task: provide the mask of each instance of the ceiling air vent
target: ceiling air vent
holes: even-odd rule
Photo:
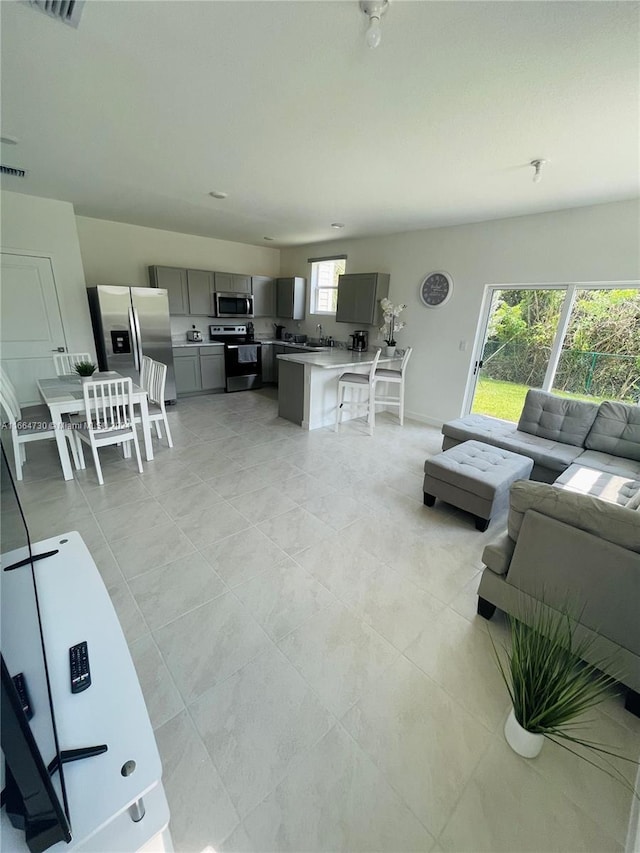
[[[4,175],[8,175],[16,177],[22,178],[26,177],[26,170],[5,165],[0,165],[0,173]]]
[[[31,6],[36,8],[43,12],[49,16],[64,23],[77,28],[85,0],[29,0]]]

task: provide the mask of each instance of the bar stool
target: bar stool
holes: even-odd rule
[[[387,406],[399,406],[399,419],[400,425],[403,425],[404,413],[404,390],[405,370],[413,349],[409,346],[405,351],[402,360],[400,370],[382,368],[375,371],[375,383],[382,382],[399,385],[399,393],[397,397],[381,396],[375,396],[374,402],[383,404]]]
[[[336,411],[335,431],[338,432],[343,407],[348,406],[356,409],[366,407],[367,416],[369,427],[369,432],[372,436],[375,423],[375,402],[374,397],[376,377],[375,377],[377,364],[382,350],[378,349],[370,369],[369,374],[345,373],[340,376],[338,382],[338,397]],[[347,400],[343,399],[347,388],[352,389],[353,398]],[[360,394],[364,389],[367,394],[366,399],[361,399]]]

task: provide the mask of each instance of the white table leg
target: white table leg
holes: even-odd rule
[[[52,423],[54,427],[54,432],[63,474],[65,480],[73,480],[73,473],[68,448],[67,440],[65,436],[65,427],[63,424],[61,414],[57,411],[50,408]]]
[[[151,432],[151,427],[148,415],[148,407],[147,398],[145,394],[140,400],[140,406],[141,420],[143,432],[146,458],[147,461],[152,461],[154,457]]]

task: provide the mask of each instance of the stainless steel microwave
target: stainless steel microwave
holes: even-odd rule
[[[254,298],[252,294],[245,294],[234,292],[213,292],[214,300],[215,316],[219,318],[245,318],[249,319],[254,317]]]

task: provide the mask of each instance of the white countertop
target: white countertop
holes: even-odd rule
[[[266,339],[256,339],[262,344],[282,345],[286,348],[306,348],[306,345],[302,343],[296,343],[292,341],[277,340],[275,339],[270,338]],[[320,349],[328,351],[332,348],[311,344],[311,351],[316,351]]]
[[[172,341],[172,348],[199,347],[222,347],[225,345],[223,343],[214,341],[190,342],[182,342]]]
[[[375,352],[370,352],[359,353],[348,350],[327,348],[327,350],[322,352],[296,353],[277,356],[279,360],[292,362],[327,369],[338,369],[352,367],[359,365],[368,365],[373,363],[375,356]],[[399,360],[397,356],[391,357],[381,356],[378,364],[388,363]]]

